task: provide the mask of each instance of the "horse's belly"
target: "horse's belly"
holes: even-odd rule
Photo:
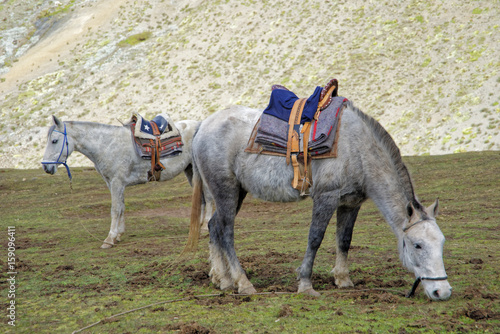
[[[298,190],[294,189],[291,185],[293,177],[293,170],[291,166],[287,166],[284,158],[272,156],[245,153],[237,159],[236,164],[235,173],[243,188],[255,197],[266,201],[277,202],[291,202],[303,199]]]

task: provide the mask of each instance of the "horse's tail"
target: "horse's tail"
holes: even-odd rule
[[[198,243],[200,233],[201,221],[201,215],[203,195],[203,185],[200,174],[197,171],[195,167],[193,172],[193,177],[192,181],[193,185],[192,206],[191,211],[190,225],[188,239],[185,247],[182,253],[196,251]]]

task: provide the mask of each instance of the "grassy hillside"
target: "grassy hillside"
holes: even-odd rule
[[[0,113],[3,121],[0,127],[0,168],[36,168],[42,157],[47,126],[53,113],[65,120],[86,120],[118,124],[117,120],[127,120],[134,111],[150,117],[160,112],[169,112],[173,119],[202,119],[214,111],[234,103],[265,108],[272,84],[283,84],[301,96],[309,96],[317,85],[324,85],[332,76],[340,80],[340,94],[354,101],[359,108],[378,119],[394,137],[406,156],[500,149],[500,50],[500,1],[374,1],[270,1],[104,0],[18,1],[6,0],[1,4],[0,39]],[[82,166],[91,163],[81,156],[73,156],[69,164]]]
[[[261,202],[250,197],[246,199],[236,222],[235,245],[241,262],[260,295],[237,297],[230,291],[222,294],[209,282],[208,239],[202,238],[198,253],[188,258],[178,258],[187,238],[191,189],[183,176],[166,183],[152,183],[128,188],[126,195],[126,232],[121,243],[107,251],[99,248],[109,229],[110,217],[110,197],[104,182],[93,168],[75,168],[72,191],[64,172],[51,176],[38,169],[20,170],[0,169],[1,266],[0,291],[7,291],[7,226],[15,226],[16,284],[16,328],[9,327],[4,316],[0,328],[3,333],[68,333],[96,324],[82,333],[333,333],[420,333],[424,332],[455,333],[497,333],[500,325],[500,237],[498,204],[500,200],[500,156],[497,151],[437,156],[412,157],[404,159],[412,173],[418,195],[426,206],[438,196],[440,200],[439,225],[447,239],[444,250],[444,261],[454,295],[447,302],[430,302],[419,287],[415,299],[404,298],[415,278],[403,268],[398,258],[396,240],[389,227],[371,202],[365,204],[359,215],[349,256],[351,276],[355,289],[342,290],[335,287],[330,273],[335,259],[335,228],[331,225],[316,258],[313,277],[314,288],[323,294],[318,299],[295,294],[297,286],[295,269],[300,265],[305,250],[312,203],[309,199],[298,203],[281,204]],[[6,313],[8,299],[4,293],[0,299],[0,309]]]

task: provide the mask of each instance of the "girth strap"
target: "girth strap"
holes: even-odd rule
[[[292,183],[292,187],[301,191],[301,195],[305,195],[305,191],[309,188],[312,182],[310,174],[308,170],[308,143],[310,131],[310,122],[306,122],[303,126],[301,131],[300,124],[304,107],[307,99],[303,98],[295,101],[290,116],[288,124],[289,125],[286,160],[287,165],[289,165],[291,161],[294,172],[294,175]],[[298,159],[300,151],[300,133],[303,134],[303,152],[304,156],[303,167],[302,169]]]
[[[291,153],[299,153],[300,149],[299,147],[300,135],[299,136],[300,130],[300,122],[302,115],[303,110],[307,99],[304,98],[296,100],[292,108],[288,124],[289,124],[288,137],[287,147],[286,162],[288,166],[290,163],[290,159]]]
[[[148,173],[148,181],[154,181],[152,180],[158,181],[160,180],[161,172],[166,167],[161,163],[160,158],[160,150],[161,140],[160,138],[161,134],[156,123],[152,122],[150,124],[152,128],[153,133],[155,136],[154,142],[152,139],[150,141],[152,149],[151,160],[151,169]]]

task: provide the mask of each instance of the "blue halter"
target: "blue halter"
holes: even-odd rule
[[[66,128],[66,124],[64,124],[64,132],[61,132],[57,130],[52,131],[60,133],[64,135],[63,144],[59,155],[56,161],[47,161],[49,162],[43,161],[41,163],[42,165],[49,164],[60,164],[64,165],[67,171],[68,176],[71,182],[72,176],[68,165],[67,164],[67,160],[69,153],[69,148],[67,134]],[[58,160],[61,158],[61,157],[65,147],[66,147],[66,158],[64,162]]]

